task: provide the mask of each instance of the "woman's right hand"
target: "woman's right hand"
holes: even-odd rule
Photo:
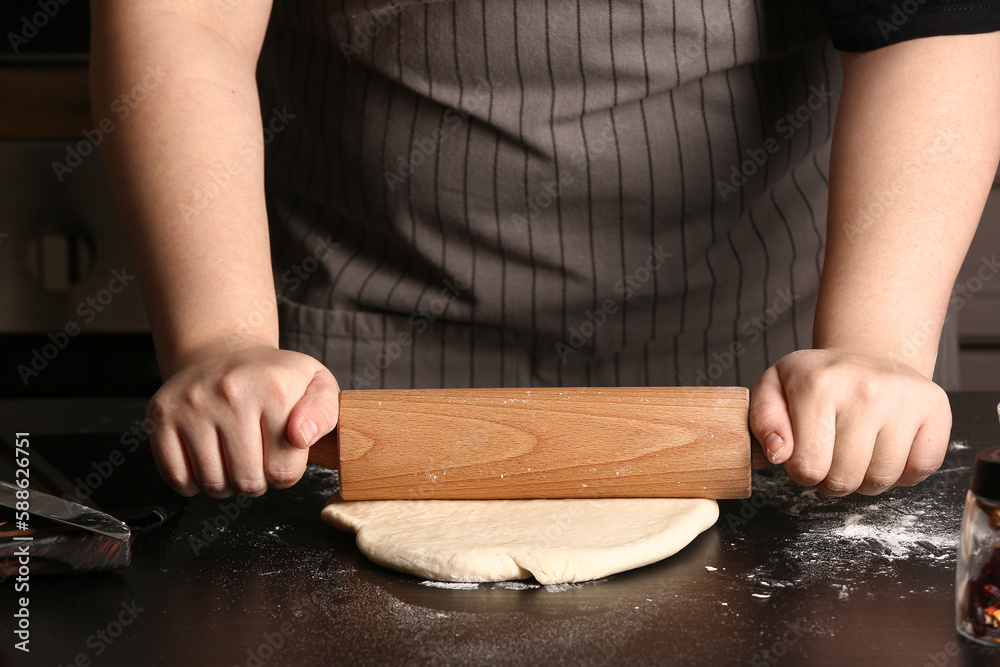
[[[149,403],[146,416],[156,424],[151,434],[152,451],[161,476],[178,492],[189,497],[200,491],[219,499],[239,493],[257,497],[270,488],[285,488],[297,482],[305,471],[309,447],[335,427],[339,412],[339,385],[326,366],[308,355],[275,348],[262,339],[248,336],[239,339],[213,342],[196,348],[172,365],[175,370]]]
[[[339,394],[336,380],[322,364],[306,355],[277,349],[279,328],[264,182],[264,128],[255,73],[273,4],[271,0],[242,0],[238,2],[177,2],[173,0],[122,0],[93,3],[90,63],[91,99],[94,119],[113,120],[114,132],[107,132],[100,145],[118,212],[128,239],[165,382],[149,404],[152,450],[161,475],[180,493],[191,496],[202,490],[216,498],[240,492],[255,496],[271,487],[286,487],[297,481],[305,470],[309,446],[337,424]]]

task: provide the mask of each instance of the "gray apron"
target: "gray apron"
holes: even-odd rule
[[[276,0],[259,67],[266,147],[266,179],[282,346],[312,354],[331,369],[344,389],[467,386],[752,384],[769,365],[793,350],[809,346],[824,248],[829,147],[842,72],[813,6],[800,0],[743,2],[452,0]]]

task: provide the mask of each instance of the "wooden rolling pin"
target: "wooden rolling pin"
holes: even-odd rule
[[[340,418],[335,433],[312,446],[308,461],[338,470],[343,500],[407,499],[513,499],[536,498],[659,497],[747,498],[750,494],[751,455],[748,422],[749,391],[743,387],[641,388],[537,388],[343,391],[340,395]]]

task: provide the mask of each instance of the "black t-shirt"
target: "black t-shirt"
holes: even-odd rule
[[[1000,30],[1000,2],[988,0],[815,0],[834,44],[840,51],[866,51],[911,39],[932,36],[986,33]]]

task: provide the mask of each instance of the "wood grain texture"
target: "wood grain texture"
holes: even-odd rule
[[[340,397],[340,420],[335,436],[315,444],[309,461],[340,470],[341,496],[346,500],[391,499],[510,499],[533,498],[657,497],[741,498],[750,496],[750,442],[747,421],[749,391],[742,387],[638,388],[539,388],[343,391]]]

